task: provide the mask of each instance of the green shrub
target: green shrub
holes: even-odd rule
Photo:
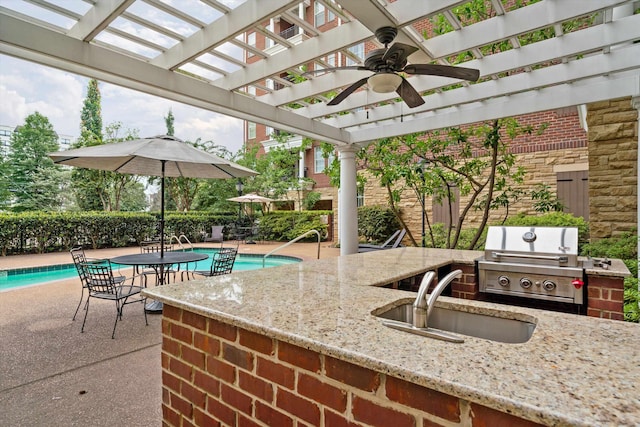
[[[391,209],[387,207],[377,206],[363,206],[358,209],[358,233],[361,239],[367,242],[379,244],[383,242],[400,227],[399,223],[395,215]]]
[[[327,224],[321,221],[321,216],[333,214],[331,211],[313,210],[315,211],[279,211],[267,213],[260,219],[260,232],[263,239],[277,241],[290,241],[310,230],[314,229],[319,232],[324,240],[327,234]],[[317,241],[317,236],[313,234],[302,240],[304,241]]]
[[[433,237],[433,243],[430,236],[427,233],[425,245],[426,247],[441,248],[447,248],[447,229],[443,223],[436,223],[431,226]],[[455,249],[467,249],[476,233],[477,229],[473,228],[463,229],[460,234]],[[479,250],[485,246],[487,229],[486,227],[481,237],[475,245],[474,249]]]
[[[94,249],[137,245],[141,241],[157,237],[159,233],[159,213],[109,212],[25,212],[17,214],[0,213],[0,255],[32,253],[41,253],[68,250],[75,245],[83,245]],[[232,223],[236,218],[235,213],[192,212],[188,213],[167,213],[165,220],[165,235],[184,234],[193,242],[199,241],[202,231],[210,231],[211,225],[224,225]]]

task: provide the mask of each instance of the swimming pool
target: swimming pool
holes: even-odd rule
[[[68,264],[7,270],[0,270],[0,292],[27,286],[44,284],[49,282],[77,277],[77,273],[73,263]],[[249,270],[254,270],[263,268],[263,255],[257,254],[239,254],[234,264],[233,272]],[[289,256],[273,255],[266,259],[265,264],[265,268],[300,262],[301,259]],[[210,268],[211,262],[211,256],[217,251],[214,249],[197,248],[193,251],[208,254],[210,258],[197,262],[195,269],[204,270]],[[120,266],[113,264],[113,268],[132,268],[129,266]],[[193,269],[193,264],[190,264],[189,269]]]

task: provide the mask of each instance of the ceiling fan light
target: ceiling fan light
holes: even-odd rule
[[[396,90],[402,82],[402,78],[400,75],[393,73],[378,73],[371,76],[368,80],[368,84],[374,92],[381,93],[387,93],[396,91]]]

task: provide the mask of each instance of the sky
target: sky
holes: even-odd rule
[[[87,89],[89,78],[4,55],[0,55],[0,125],[15,126],[22,124],[27,116],[37,111],[48,118],[57,133],[63,135],[70,135],[75,139],[80,135],[80,116]],[[211,112],[100,81],[102,116],[104,126],[118,122],[122,123],[122,129],[137,129],[139,137],[148,137],[166,133],[165,117],[171,109],[175,119],[174,124],[175,136],[186,141],[195,141],[199,138],[203,141],[211,141],[235,153],[243,147],[243,122],[238,119]]]

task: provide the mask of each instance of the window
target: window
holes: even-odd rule
[[[326,57],[326,61],[331,67],[335,67],[336,65],[336,55],[334,54],[332,54]]]
[[[253,47],[257,46],[256,45],[256,34],[255,32],[253,33],[249,33],[247,36],[247,44]],[[247,51],[247,56],[250,57],[254,55],[251,51]]]
[[[360,58],[364,58],[364,43],[360,43],[360,44],[353,46],[351,46],[348,50]],[[356,65],[358,64],[351,59],[351,58],[347,57],[346,61],[346,65],[349,66]]]
[[[314,3],[315,26],[316,28],[325,24],[325,6],[317,2]]]
[[[358,186],[357,189],[357,207],[361,207],[364,206],[364,187],[362,186]]]
[[[252,122],[248,122],[247,138],[249,139],[253,139],[256,138],[256,123]]]
[[[325,169],[326,165],[325,161],[326,161],[325,157],[323,156],[322,147],[318,146],[317,146],[315,147],[314,148],[314,172],[317,173],[322,173]]]

